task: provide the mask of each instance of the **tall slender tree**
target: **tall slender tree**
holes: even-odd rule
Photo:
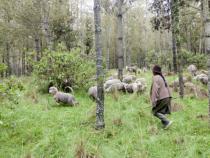
[[[47,46],[49,50],[52,50],[53,45],[52,40],[50,29],[49,22],[50,18],[49,20],[50,10],[51,8],[49,0],[45,1],[42,1],[42,12],[43,24],[43,28],[46,40]]]
[[[209,125],[210,123],[210,4],[209,0],[203,0],[204,10],[205,14],[204,14],[205,30],[205,40],[206,44],[205,45],[206,49],[205,47],[206,52],[208,55],[208,63],[207,61],[208,69],[208,84],[209,100]]]
[[[123,75],[124,61],[124,36],[123,27],[124,29],[123,20],[123,15],[129,10],[130,6],[135,0],[117,0],[116,3],[117,13],[116,11],[117,21],[117,48],[118,64],[118,77],[121,81],[123,79]]]
[[[118,63],[118,77],[121,81],[123,78],[123,73],[124,61],[123,57],[124,59],[123,46],[123,6],[124,0],[118,0],[117,3],[117,31],[118,29],[117,34],[117,47]]]
[[[101,5],[100,0],[94,0],[94,14],[95,32],[95,39],[96,55],[97,59],[96,63],[97,71],[97,98],[96,117],[96,129],[102,129],[105,127],[104,116],[104,92],[103,87],[104,79],[103,66],[102,49],[102,45],[101,32],[102,34],[101,27],[101,12],[100,14],[101,9]]]
[[[171,10],[173,17],[173,24],[172,28],[173,32],[171,33],[173,33],[173,37],[176,42],[176,51],[178,59],[177,62],[177,68],[179,80],[179,89],[180,87],[179,92],[180,98],[183,98],[184,96],[184,90],[183,73],[183,69],[182,67],[183,63],[183,59],[181,51],[181,41],[180,37],[181,39],[180,32],[180,23],[179,18],[180,14],[179,3],[180,5],[180,0],[173,0],[171,1],[172,5],[171,3],[172,8]]]
[[[175,20],[174,22],[175,18],[174,11],[176,6],[172,4],[174,3],[173,0],[172,0],[171,4],[169,0],[168,0],[168,3],[170,3],[171,13],[171,22],[172,28],[171,26],[172,40],[172,45],[173,61],[173,67],[174,73],[177,73],[177,49],[176,45],[175,32]]]

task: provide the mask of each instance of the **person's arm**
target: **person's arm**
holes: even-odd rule
[[[158,80],[158,78],[157,77],[153,77],[153,83],[151,91],[151,98],[152,106],[155,107],[158,99],[159,97],[159,90],[160,86]]]

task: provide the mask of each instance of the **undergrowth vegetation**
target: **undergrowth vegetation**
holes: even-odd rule
[[[175,122],[173,124],[169,130],[163,130],[160,121],[151,115],[151,107],[149,99],[148,91],[140,96],[126,94],[106,95],[105,106],[105,116],[106,128],[101,131],[94,130],[95,122],[95,110],[96,104],[88,98],[86,91],[82,90],[75,91],[75,95],[80,104],[78,107],[63,107],[55,103],[52,96],[45,94],[40,94],[37,90],[37,85],[31,83],[30,78],[23,79],[25,91],[19,91],[19,104],[15,104],[8,100],[0,103],[1,110],[0,111],[0,158],[27,158],[31,157],[36,158],[42,157],[51,158],[56,158],[60,157],[65,158],[141,158],[202,158],[209,158],[210,154],[210,129],[208,125],[208,119],[207,115],[208,109],[208,99],[201,99],[189,96],[182,100],[178,99],[173,99],[173,113],[169,118]],[[151,75],[147,73],[139,76],[145,77],[148,82],[148,88],[151,83]],[[176,77],[170,76],[167,80],[171,81]],[[173,97],[177,98],[177,93],[173,93]]]
[[[75,49],[70,52],[56,51],[58,52],[45,52],[43,57],[42,58],[39,62],[35,63],[33,68],[37,84],[46,91],[47,90],[49,85],[53,85],[58,87],[61,88],[63,83],[67,83],[67,84],[75,89],[88,88],[93,81],[93,77],[95,73],[95,69],[94,65],[95,63],[80,56],[79,50]]]
[[[20,79],[15,78],[17,77],[12,76],[8,78],[3,80],[4,81],[0,82],[0,98],[2,102],[3,100],[7,99],[11,101],[12,101],[12,103],[18,104],[19,96],[20,92],[24,90],[24,86],[22,80]]]

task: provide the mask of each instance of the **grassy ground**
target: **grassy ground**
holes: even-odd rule
[[[148,96],[148,92],[141,96],[131,95],[118,95],[114,97],[111,95],[106,95],[105,110],[105,116],[106,128],[102,131],[98,131],[94,130],[95,120],[95,104],[87,96],[86,92],[76,92],[75,94],[81,104],[77,107],[64,107],[56,105],[51,95],[41,94],[37,94],[33,88],[37,85],[31,84],[26,86],[26,91],[20,95],[19,105],[15,105],[10,102],[0,103],[0,120],[3,122],[0,125],[0,158],[65,158],[82,157],[81,155],[100,158],[192,158],[210,158],[210,128],[208,128],[208,119],[206,118],[208,109],[208,99],[197,99],[193,97],[187,97],[183,100],[176,99],[174,102],[177,106],[178,111],[173,113],[169,118],[175,122],[169,130],[163,130],[159,120],[152,116]],[[148,82],[149,85],[152,78],[150,74],[144,74]],[[173,81],[174,76],[167,79]],[[26,83],[30,83],[25,79]]]

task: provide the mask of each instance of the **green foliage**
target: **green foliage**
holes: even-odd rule
[[[204,54],[195,54],[186,50],[182,50],[183,60],[185,66],[187,66],[191,64],[195,64],[198,68],[198,69],[202,69],[206,68],[207,58],[208,57]]]
[[[54,34],[54,41],[56,41],[56,44],[63,43],[61,42],[65,43],[66,48],[69,50],[71,50],[71,49],[76,47],[77,45],[77,41],[78,43],[77,38],[78,32],[74,30],[73,29],[70,25],[69,27],[69,21],[66,21],[68,20],[64,18],[66,17],[60,17],[58,18],[53,20],[52,26],[52,30]]]
[[[153,64],[158,64],[162,66],[162,67],[166,67],[167,68],[171,67],[172,59],[171,53],[169,52],[162,53],[158,53],[154,51],[151,51],[147,53],[146,56],[146,63],[149,63],[155,65]]]
[[[34,72],[36,76],[36,80],[40,86],[47,90],[47,86],[51,84],[58,86],[60,89],[62,86],[63,82],[67,80],[73,88],[86,88],[90,85],[91,81],[91,79],[95,73],[94,64],[93,62],[85,59],[86,58],[81,57],[78,49],[77,49],[70,52],[45,52],[40,62],[36,63],[33,68],[34,68]]]
[[[92,20],[89,18],[86,19],[85,27],[86,31],[85,31],[86,33],[84,41],[85,49],[85,53],[88,54],[90,53],[92,48],[93,48],[93,27]]]
[[[5,72],[7,68],[8,67],[4,64],[0,63],[0,73]]]
[[[17,104],[19,99],[19,92],[24,90],[24,88],[23,84],[20,79],[16,79],[18,78],[12,76],[12,77],[9,78],[4,80],[1,82],[0,83],[0,99],[3,100],[8,99],[14,103]]]

